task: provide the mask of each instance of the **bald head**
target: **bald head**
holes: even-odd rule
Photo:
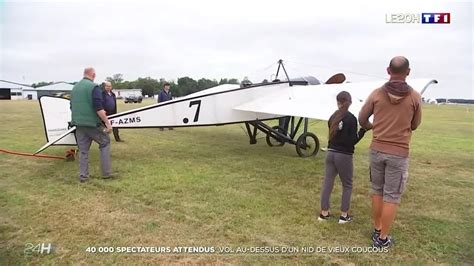
[[[387,66],[387,71],[390,76],[391,81],[392,80],[405,80],[407,76],[408,76],[410,72],[409,63],[408,59],[402,56],[397,56],[390,60],[390,63],[388,68]]]
[[[84,69],[84,77],[89,79],[93,81],[94,80],[96,75],[95,73],[95,69],[91,67],[89,67]]]
[[[402,56],[398,56],[396,57],[395,57],[391,60],[389,65],[389,69],[392,74],[405,74],[409,69],[409,63],[408,59]]]

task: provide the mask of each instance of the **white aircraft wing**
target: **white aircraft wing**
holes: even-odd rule
[[[350,93],[352,97],[352,104],[349,110],[356,116],[357,116],[365,101],[372,91],[382,86],[386,81],[382,80],[377,82],[348,83],[340,84],[330,84],[303,86],[294,86],[283,88],[277,92],[263,96],[252,101],[233,107],[236,110],[272,114],[286,116],[294,116],[312,118],[322,120],[328,120],[332,114],[337,108],[336,97],[339,92],[346,91]],[[422,94],[426,90],[428,86],[437,82],[436,80],[428,79],[415,79],[407,81],[409,85]]]

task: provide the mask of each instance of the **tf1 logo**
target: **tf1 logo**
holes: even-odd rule
[[[422,13],[422,23],[425,24],[450,24],[450,13]]]
[[[416,24],[420,23],[425,24],[450,24],[450,13],[423,13],[419,14],[409,13],[397,13],[393,14],[386,14],[386,23],[409,24]]]

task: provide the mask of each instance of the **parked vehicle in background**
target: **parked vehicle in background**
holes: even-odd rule
[[[128,96],[127,98],[126,96],[124,102],[127,103],[141,103],[143,98],[142,96]]]

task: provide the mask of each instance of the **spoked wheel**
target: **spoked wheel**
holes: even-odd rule
[[[275,146],[282,146],[286,143],[283,141],[281,141],[270,136],[271,133],[268,133],[266,137],[266,141],[268,145],[272,147]],[[275,131],[280,131],[279,126],[273,126],[272,129],[277,130]],[[276,136],[277,138],[279,137],[277,136]]]
[[[305,157],[316,156],[319,150],[320,146],[319,140],[314,133],[306,132],[299,136],[296,143],[296,150],[299,156],[301,157]]]

